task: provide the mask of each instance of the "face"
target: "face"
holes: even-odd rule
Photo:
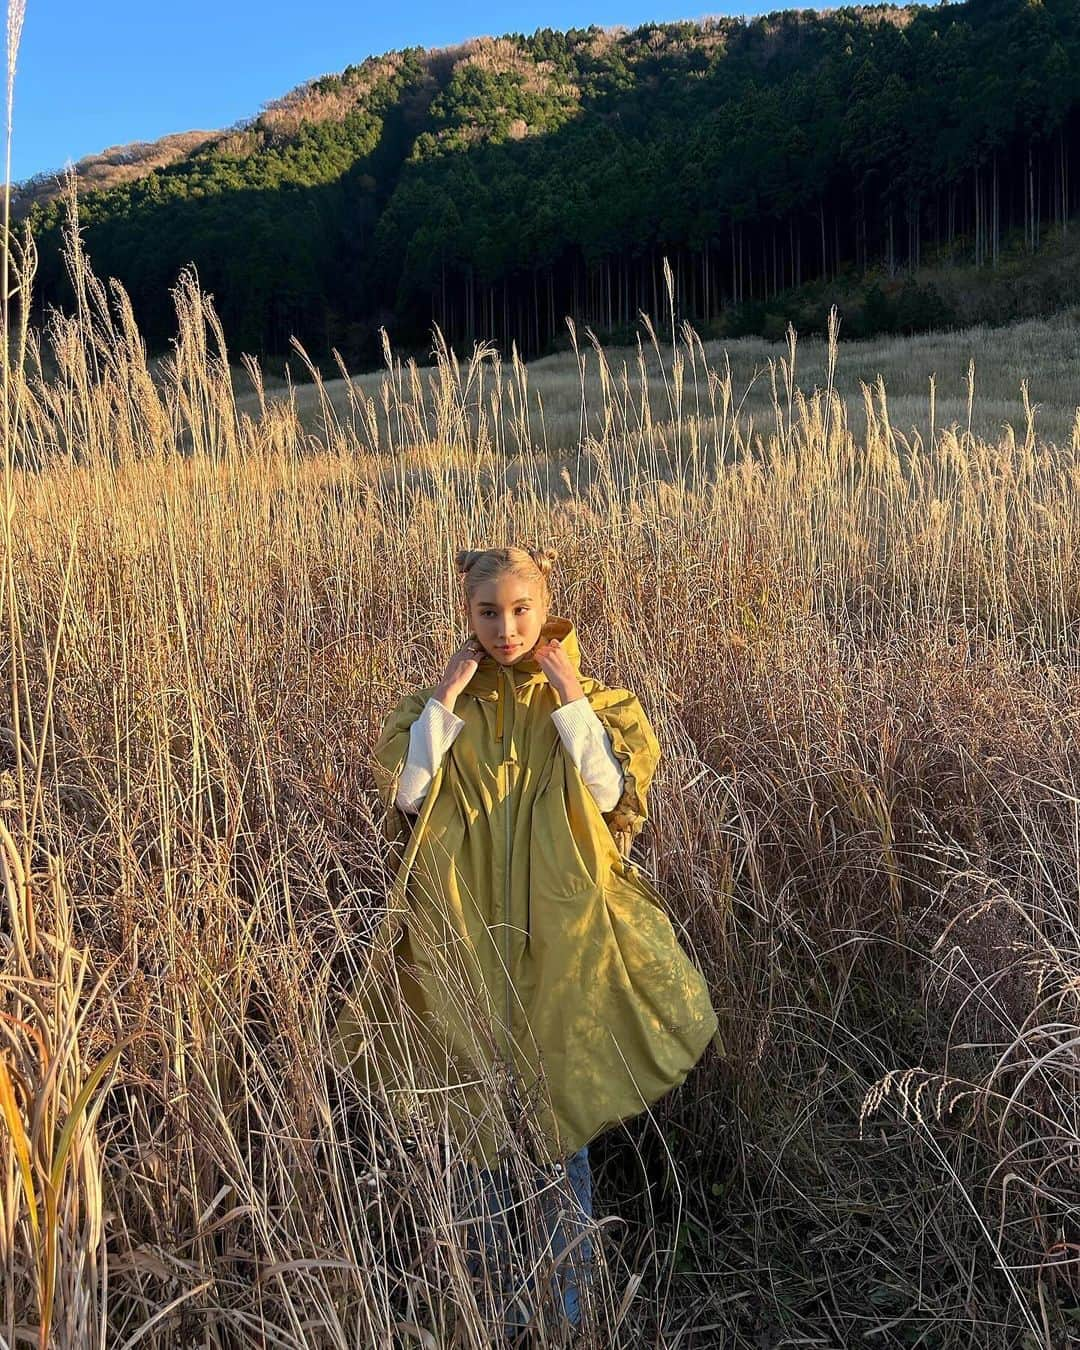
[[[511,665],[526,657],[538,641],[541,629],[547,618],[547,608],[542,605],[535,587],[512,573],[504,573],[493,581],[483,583],[469,603],[469,621],[474,632],[487,652],[502,665]],[[512,650],[504,650],[505,644],[511,644]]]

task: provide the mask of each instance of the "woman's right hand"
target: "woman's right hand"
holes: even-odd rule
[[[434,695],[453,711],[453,701],[471,680],[484,654],[484,649],[477,638],[471,637],[450,657]]]

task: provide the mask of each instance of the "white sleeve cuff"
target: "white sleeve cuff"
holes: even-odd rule
[[[565,747],[602,811],[612,810],[621,798],[624,784],[622,765],[615,755],[606,729],[585,695],[553,710],[551,716]]]
[[[430,697],[419,716],[410,726],[409,750],[399,781],[396,803],[400,810],[412,812],[417,811],[444,756],[464,725],[464,721],[434,697]]]
[[[422,712],[421,716],[426,715],[438,725],[447,744],[451,743],[463,726],[464,721],[439,700],[433,696],[428,699]]]
[[[603,732],[604,728],[585,695],[552,710],[551,717],[568,749],[598,729]]]

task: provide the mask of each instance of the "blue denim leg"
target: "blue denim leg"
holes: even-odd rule
[[[508,1214],[513,1201],[510,1171],[502,1164],[494,1168],[471,1169],[464,1215],[469,1221],[465,1237],[466,1265],[471,1277],[482,1275],[486,1264],[488,1276],[497,1284],[510,1266],[511,1234]]]
[[[548,1252],[557,1265],[549,1285],[557,1307],[561,1305],[569,1323],[576,1327],[581,1324],[580,1291],[591,1278],[593,1247],[591,1236],[585,1235],[570,1254],[560,1261],[567,1245],[587,1228],[592,1217],[592,1187],[587,1145],[564,1161],[572,1193],[570,1202],[540,1169],[536,1175]],[[509,1212],[517,1197],[510,1167],[501,1165],[493,1169],[475,1169],[465,1212],[470,1221],[466,1233],[466,1263],[471,1275],[479,1276],[487,1265],[488,1282],[499,1291],[503,1301],[505,1330],[510,1334],[520,1327],[522,1311],[513,1298],[518,1281],[514,1259],[517,1229]],[[535,1274],[527,1280],[527,1294],[535,1295]]]
[[[593,1212],[591,1172],[586,1145],[564,1161],[572,1193],[569,1210],[564,1195],[554,1189],[544,1192],[543,1203],[547,1236],[553,1258],[557,1263],[551,1289],[556,1299],[560,1299],[568,1320],[575,1327],[581,1322],[580,1291],[591,1279],[593,1256],[592,1238],[587,1233]],[[582,1233],[586,1234],[564,1260],[559,1260],[570,1243]]]

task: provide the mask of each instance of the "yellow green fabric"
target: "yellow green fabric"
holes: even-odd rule
[[[490,1166],[499,1152],[489,1106],[472,1083],[480,1065],[506,1065],[504,1102],[527,1102],[530,1152],[548,1161],[574,1152],[606,1129],[637,1114],[684,1081],[711,1041],[723,1050],[704,978],[678,941],[661,896],[627,855],[647,816],[647,799],[661,751],[636,695],[580,673],[580,650],[574,625],[555,615],[541,629],[541,639],[558,638],[624,769],[624,792],[612,811],[602,812],[567,752],[550,715],[560,700],[534,658],[505,667],[486,654],[454,707],[464,725],[437,770],[414,822],[394,805],[410,732],[435,686],[410,692],[393,709],[374,748],[374,774],[396,871],[387,909],[371,950],[371,959],[338,1017],[332,1044],[336,1064],[379,1077],[409,1110],[422,1110],[440,1096],[457,1141],[475,1160]],[[419,1058],[436,1066],[440,1093],[411,1092]],[[393,981],[400,988],[406,1023],[389,1015],[385,991]]]

